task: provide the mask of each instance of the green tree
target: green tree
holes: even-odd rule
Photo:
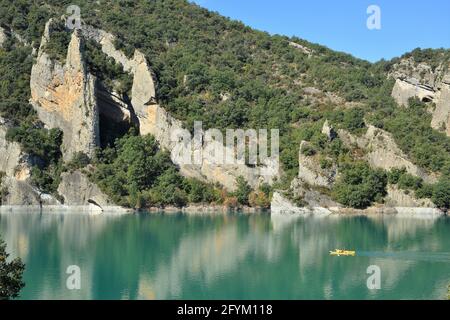
[[[332,191],[333,198],[337,201],[352,208],[363,209],[369,206],[374,202],[380,202],[386,194],[387,176],[383,170],[378,169],[374,170],[365,162],[358,162],[354,163],[345,163],[341,168],[342,173],[340,178],[336,182]]]
[[[356,132],[361,129],[365,127],[364,116],[365,113],[363,109],[359,108],[354,108],[344,113],[343,123],[343,127],[347,129],[352,132]]]
[[[443,177],[434,187],[432,198],[432,200],[436,205],[438,207],[442,209],[446,210],[450,209],[450,181],[447,177]]]
[[[17,258],[8,263],[9,254],[6,251],[6,244],[0,237],[0,300],[6,300],[13,299],[18,297],[21,290],[25,285],[22,281],[23,272],[25,267],[20,258]]]
[[[252,191],[252,189],[248,184],[244,178],[240,176],[240,177],[237,178],[237,189],[234,193],[234,195],[237,199],[240,205],[249,205],[249,196]]]

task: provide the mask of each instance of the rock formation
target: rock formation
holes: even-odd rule
[[[359,137],[351,134],[344,130],[338,130],[338,134],[341,140],[349,147],[357,147],[366,151],[365,158],[372,167],[379,168],[386,170],[390,170],[394,168],[400,169],[404,167],[409,174],[422,178],[429,183],[433,183],[437,181],[437,178],[433,175],[428,174],[422,169],[412,163],[404,153],[397,145],[391,134],[383,130],[373,126],[369,126],[365,135]]]
[[[337,174],[337,169],[335,165],[330,158],[330,163],[332,163],[331,168],[322,168],[321,166],[319,157],[317,155],[309,156],[303,154],[304,149],[309,143],[303,140],[300,146],[299,159],[299,179],[311,186],[323,187],[327,188],[331,188]]]
[[[15,142],[10,142],[6,140],[6,133],[8,129],[8,124],[0,117],[0,167],[3,174],[1,182],[2,195],[1,204],[10,206],[23,205],[57,204],[59,202],[52,197],[44,194],[31,185],[30,176],[31,168],[33,164],[33,160],[26,154],[22,152],[19,144]]]
[[[0,27],[0,48],[2,47],[5,42],[6,40],[7,42],[8,37],[6,32],[4,28]]]
[[[98,187],[98,186],[89,181],[85,174],[78,170],[71,172],[66,172],[61,175],[61,182],[58,188],[58,193],[64,196],[64,205],[84,205],[91,204],[102,208],[111,204],[107,197]]]
[[[279,192],[275,192],[272,199],[271,206],[271,215],[309,215],[313,214],[318,215],[328,215],[332,213],[332,211],[326,208],[320,207],[300,207],[294,204],[288,199]]]
[[[326,120],[322,128],[322,134],[325,134],[327,137],[329,141],[335,140],[334,139],[337,137],[337,133],[333,127],[329,122],[330,121]]]
[[[299,50],[310,57],[311,57],[314,52],[313,50],[305,46],[299,44],[295,42],[289,42],[289,46],[290,46],[294,48]]]
[[[60,128],[64,133],[62,150],[64,161],[71,160],[75,153],[82,152],[89,156],[93,156],[95,148],[99,145],[99,124],[95,88],[95,78],[87,72],[82,53],[82,39],[76,30],[72,35],[68,49],[66,61],[64,66],[57,61],[52,61],[45,51],[45,47],[51,37],[52,19],[46,25],[38,55],[37,60],[32,69],[30,84],[31,90],[31,103],[36,110],[41,121],[49,128]]]
[[[408,100],[412,97],[418,97],[422,101],[432,101],[436,98],[436,93],[434,89],[427,86],[423,86],[418,83],[414,83],[407,80],[397,79],[392,92],[392,95],[399,105],[404,107],[408,107]]]
[[[447,136],[450,136],[450,73],[447,73],[440,83],[438,87],[438,93],[436,101],[436,107],[433,113],[433,117],[432,119],[431,126],[437,130],[445,132]]]
[[[397,80],[391,94],[400,106],[408,106],[408,99],[412,97],[417,97],[424,102],[434,102],[435,108],[432,112],[432,119],[431,126],[437,130],[445,133],[450,137],[450,72],[447,65],[441,65],[435,69],[424,63],[416,63],[413,58],[408,58],[403,60],[394,66],[392,71],[389,76]]]
[[[428,199],[417,199],[412,195],[404,191],[399,189],[395,186],[389,185],[387,191],[388,193],[385,199],[385,205],[392,207],[418,207],[431,208],[435,208],[435,205]]]
[[[176,143],[173,138],[174,134],[183,130],[182,122],[174,118],[162,107],[156,101],[156,86],[152,71],[143,53],[136,49],[133,59],[128,58],[124,53],[114,47],[115,37],[105,31],[86,26],[82,30],[84,36],[98,42],[101,46],[104,53],[123,66],[124,70],[133,74],[133,82],[131,102],[133,110],[136,116],[141,135],[150,134],[154,136],[162,148],[171,152],[175,149]],[[243,176],[253,188],[263,182],[272,183],[277,174],[272,176],[264,173],[270,170],[278,170],[277,164],[270,161],[258,167],[251,167],[244,165],[217,165],[203,161],[201,165],[179,164],[181,173],[186,176],[221,184],[226,188],[232,191],[236,188],[236,177]],[[204,142],[200,149],[192,149],[192,153],[203,152],[210,148],[220,148],[225,154],[226,146],[211,145],[217,142]],[[177,164],[172,154],[172,159]]]

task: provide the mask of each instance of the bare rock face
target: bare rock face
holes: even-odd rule
[[[333,127],[329,122],[330,121],[326,120],[322,128],[322,134],[324,134],[328,137],[329,141],[330,141],[334,140],[337,136],[337,133]]]
[[[236,190],[236,180],[240,175],[248,182],[250,186],[255,187],[263,182],[272,183],[272,177],[263,173],[266,167],[275,167],[275,164],[269,163],[265,166],[257,167],[249,167],[245,165],[222,164],[210,163],[205,157],[200,164],[180,164],[175,152],[173,152],[176,146],[176,142],[173,138],[177,133],[183,130],[182,123],[168,114],[166,110],[158,105],[150,105],[147,110],[147,116],[145,132],[154,136],[162,148],[170,152],[174,163],[179,165],[181,174],[187,177],[196,178],[200,180],[219,183],[229,190]],[[207,141],[205,138],[203,142],[199,147],[192,146],[192,154],[200,153],[201,154],[208,152],[208,150],[217,150],[222,154],[226,154],[227,147],[216,141]],[[143,129],[141,124],[141,134]]]
[[[309,185],[305,185],[304,181],[296,177],[291,183],[290,189],[294,196],[302,199],[306,203],[308,207],[312,208],[314,207],[333,208],[333,210],[341,206],[332,199],[330,195],[324,193],[322,189],[318,188],[314,188],[314,186]]]
[[[0,128],[0,165],[1,171],[5,174],[2,179],[1,186],[5,193],[2,201],[2,205],[38,205],[40,197],[38,192],[27,182],[30,177],[30,168],[27,157],[22,152],[19,144],[14,142],[10,142],[6,140],[7,125],[4,122],[2,118]]]
[[[394,186],[389,185],[387,190],[388,194],[385,199],[385,205],[391,207],[418,208],[416,207],[435,208],[435,206],[430,199],[418,199],[402,190],[401,190]]]
[[[150,111],[150,106],[156,106],[156,87],[151,69],[143,53],[135,49],[134,57],[130,59],[121,51],[115,48],[115,36],[102,30],[89,26],[84,26],[82,30],[84,36],[95,41],[101,45],[103,53],[112,58],[116,63],[121,64],[125,72],[133,73],[133,81],[131,103],[139,125],[141,135],[152,134],[156,132],[152,127],[151,118],[155,112]]]
[[[108,196],[103,193],[96,185],[89,181],[85,174],[78,170],[73,172],[66,172],[61,175],[61,182],[58,188],[58,193],[61,194],[64,199],[64,205],[75,206],[84,206],[92,204],[101,208],[111,204],[108,199]]]
[[[309,48],[294,42],[289,42],[289,45],[294,48],[302,52],[310,57],[312,56],[314,52],[313,50]]]
[[[357,147],[367,152],[365,156],[366,159],[372,167],[379,168],[386,170],[390,170],[395,168],[400,169],[405,168],[408,173],[421,178],[428,183],[433,183],[437,181],[436,177],[428,174],[422,169],[412,163],[404,153],[397,145],[391,134],[383,130],[370,125],[365,135],[360,137],[355,136],[344,130],[338,130],[339,137],[348,147]]]
[[[433,114],[431,125],[434,129],[445,132],[450,138],[450,74],[447,74],[446,78],[444,79],[446,82],[443,81],[440,85],[439,92],[436,103],[436,107]]]
[[[416,84],[409,82],[406,80],[397,79],[392,92],[392,95],[399,105],[406,107],[408,106],[408,100],[412,97],[417,97],[423,101],[433,101],[436,97],[436,93],[433,89],[429,87],[423,86],[417,83]]]
[[[10,142],[6,140],[6,134],[8,126],[4,119],[0,118],[0,169],[4,174],[1,181],[1,187],[5,192],[3,199],[1,199],[1,204],[10,206],[23,205],[57,204],[59,202],[52,197],[41,193],[41,192],[31,185],[30,176],[31,169],[33,162],[29,156],[22,152],[19,144],[14,142]]]
[[[271,203],[271,215],[274,216],[280,215],[287,216],[296,216],[319,215],[325,216],[332,213],[332,211],[324,207],[319,206],[315,207],[299,207],[293,203],[279,192],[274,192]]]
[[[299,174],[298,178],[306,183],[311,186],[316,186],[320,187],[331,188],[337,174],[337,169],[334,163],[330,168],[321,168],[319,157],[315,155],[311,156],[307,156],[303,154],[303,151],[309,143],[303,140],[300,146],[299,159]]]
[[[5,28],[4,30],[1,26],[0,28],[0,48],[2,47],[5,41],[7,41],[8,37],[6,33]]]
[[[62,149],[64,161],[70,160],[76,152],[82,152],[90,156],[94,155],[94,150],[99,144],[99,127],[98,112],[95,91],[95,78],[87,72],[82,55],[82,39],[76,30],[72,35],[67,54],[66,62],[63,67],[58,61],[52,61],[45,51],[45,46],[51,36],[51,20],[46,26],[36,63],[32,69],[30,85],[31,89],[31,103],[36,110],[41,121],[49,128],[60,128],[64,133]]]
[[[135,109],[135,111],[138,115],[142,113],[145,114],[146,106],[156,103],[156,96],[155,85],[150,67],[144,55],[140,51],[136,50],[134,56],[133,63],[134,61],[134,75],[132,91],[132,104]]]
[[[400,106],[408,106],[408,99],[412,97],[416,97],[425,102],[433,102],[436,106],[432,113],[432,120],[431,124],[432,128],[445,133],[450,137],[450,72],[447,65],[441,65],[435,69],[424,63],[416,63],[413,58],[403,60],[399,63],[393,66],[393,70],[389,76],[397,80],[391,94]]]

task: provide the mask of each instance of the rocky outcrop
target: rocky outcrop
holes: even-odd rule
[[[408,106],[408,99],[412,97],[418,97],[421,101],[428,102],[433,102],[435,106],[434,110],[431,110],[432,116],[431,126],[437,130],[445,133],[450,137],[450,72],[448,69],[449,65],[442,64],[438,67],[434,69],[430,66],[424,63],[416,63],[412,57],[401,61],[394,66],[389,76],[397,80],[393,88],[392,95],[399,105]]]
[[[305,206],[312,208],[319,207],[323,208],[327,208],[333,211],[341,206],[330,197],[330,191],[320,187],[316,187],[309,185],[305,185],[304,181],[298,178],[294,178],[290,186],[290,191],[295,199],[301,199]]]
[[[290,46],[302,52],[310,57],[311,57],[314,52],[313,50],[305,46],[299,44],[295,42],[289,42],[289,46]]]
[[[312,186],[316,186],[320,187],[331,188],[337,174],[337,168],[331,159],[327,159],[331,165],[329,168],[324,167],[324,168],[321,167],[320,160],[318,155],[314,155],[310,156],[304,155],[304,149],[309,145],[307,141],[302,141],[300,146],[299,157],[299,179]]]
[[[373,126],[369,126],[365,135],[359,137],[351,134],[343,129],[337,131],[340,138],[348,147],[352,148],[357,147],[365,151],[365,158],[372,167],[379,168],[386,170],[390,170],[394,168],[400,169],[405,168],[409,174],[422,178],[429,183],[433,183],[437,181],[436,177],[428,174],[422,169],[412,163],[404,153],[397,145],[391,134],[383,130]]]
[[[396,186],[389,185],[387,189],[387,195],[385,198],[385,205],[391,207],[414,207],[431,208],[435,208],[435,206],[430,199],[417,199],[413,196],[403,190],[398,189]]]
[[[181,163],[175,152],[174,153],[177,142],[174,138],[178,133],[183,132],[182,123],[168,114],[166,110],[158,105],[153,105],[148,107],[148,111],[147,133],[152,134],[163,148],[171,152],[172,161],[180,167],[180,172],[185,176],[211,182],[219,183],[229,190],[235,190],[236,186],[236,179],[240,176],[244,177],[251,186],[255,187],[263,182],[272,183],[272,179],[278,175],[265,174],[266,170],[278,170],[277,163],[271,163],[269,159],[264,165],[257,167],[249,167],[245,165],[219,164],[209,162],[204,158],[201,164],[185,164]],[[206,153],[210,150],[218,150],[218,153],[225,155],[228,151],[226,146],[217,141],[210,141],[203,139],[204,141],[198,147],[194,146],[190,146],[193,154],[197,153],[201,154]]]
[[[37,59],[32,69],[30,84],[31,90],[31,103],[37,112],[40,119],[48,128],[59,128],[64,132],[62,151],[64,160],[69,161],[75,153],[81,152],[93,157],[95,149],[99,144],[99,128],[98,111],[95,90],[95,78],[87,72],[82,52],[82,39],[77,31],[73,32],[68,49],[65,66],[56,61],[52,61],[44,49],[51,36],[52,19],[46,25],[45,32],[43,36]]]
[[[1,27],[0,28],[0,49],[6,41],[7,41],[8,37],[5,29]]]
[[[338,205],[324,206],[317,202],[315,205],[301,206],[296,205],[280,192],[275,192],[272,199],[271,206],[271,213],[272,217],[289,219],[283,222],[288,222],[295,218],[309,215],[322,216],[327,216],[331,214],[367,215],[394,215],[398,217],[405,217],[422,219],[437,218],[445,214],[438,209],[428,200],[416,200],[394,187],[389,187],[385,204],[371,207],[364,209],[355,209],[342,207]]]
[[[450,73],[448,73],[443,79],[438,88],[438,93],[436,101],[436,105],[433,115],[431,125],[434,129],[444,132],[450,137]]]
[[[57,200],[51,196],[42,193],[36,188],[32,186],[30,176],[31,168],[33,164],[33,160],[26,154],[22,152],[19,144],[15,142],[10,142],[6,140],[6,134],[8,126],[4,119],[0,118],[0,169],[3,173],[1,184],[3,196],[1,200],[1,205],[11,205],[9,206],[21,205],[58,204]]]
[[[304,216],[313,214],[324,215],[328,215],[332,213],[329,209],[324,208],[320,207],[299,207],[294,204],[279,192],[275,192],[272,199],[271,204],[271,215],[297,215]]]
[[[394,98],[400,106],[408,107],[408,100],[412,97],[418,97],[422,101],[428,102],[432,101],[436,98],[436,94],[435,90],[431,87],[421,85],[418,83],[413,83],[407,80],[397,79],[394,86],[392,93],[393,98]]]
[[[329,141],[331,141],[335,139],[338,136],[336,131],[332,125],[330,124],[328,120],[326,120],[322,128],[322,134],[325,134],[327,137]]]
[[[140,51],[136,50],[134,56],[133,62],[134,66],[133,70],[134,76],[132,90],[132,104],[137,116],[140,120],[142,127],[141,133],[146,135],[145,131],[147,130],[146,122],[148,121],[147,115],[148,106],[156,104],[156,97],[155,84],[153,78],[152,72],[144,55]]]
[[[64,198],[64,205],[73,206],[86,206],[91,205],[99,207],[101,209],[112,204],[108,199],[108,196],[103,193],[98,187],[98,186],[89,181],[86,175],[77,169],[76,171],[62,173],[61,178],[61,182],[58,188],[58,193]]]

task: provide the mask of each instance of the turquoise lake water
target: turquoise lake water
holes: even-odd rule
[[[26,286],[22,292],[21,299],[444,299],[450,279],[450,218],[442,218],[434,220],[388,217],[371,218],[365,217],[345,217],[303,218],[287,220],[265,215],[188,216],[178,215],[156,215],[92,216],[80,214],[15,214],[0,214],[0,233],[13,256],[20,256],[26,265],[24,279]],[[68,290],[66,283],[68,266],[79,266],[81,285],[80,290]],[[367,268],[372,265],[380,267],[380,290],[372,290],[367,288]],[[331,257],[328,252],[336,248],[355,249],[357,257]]]

